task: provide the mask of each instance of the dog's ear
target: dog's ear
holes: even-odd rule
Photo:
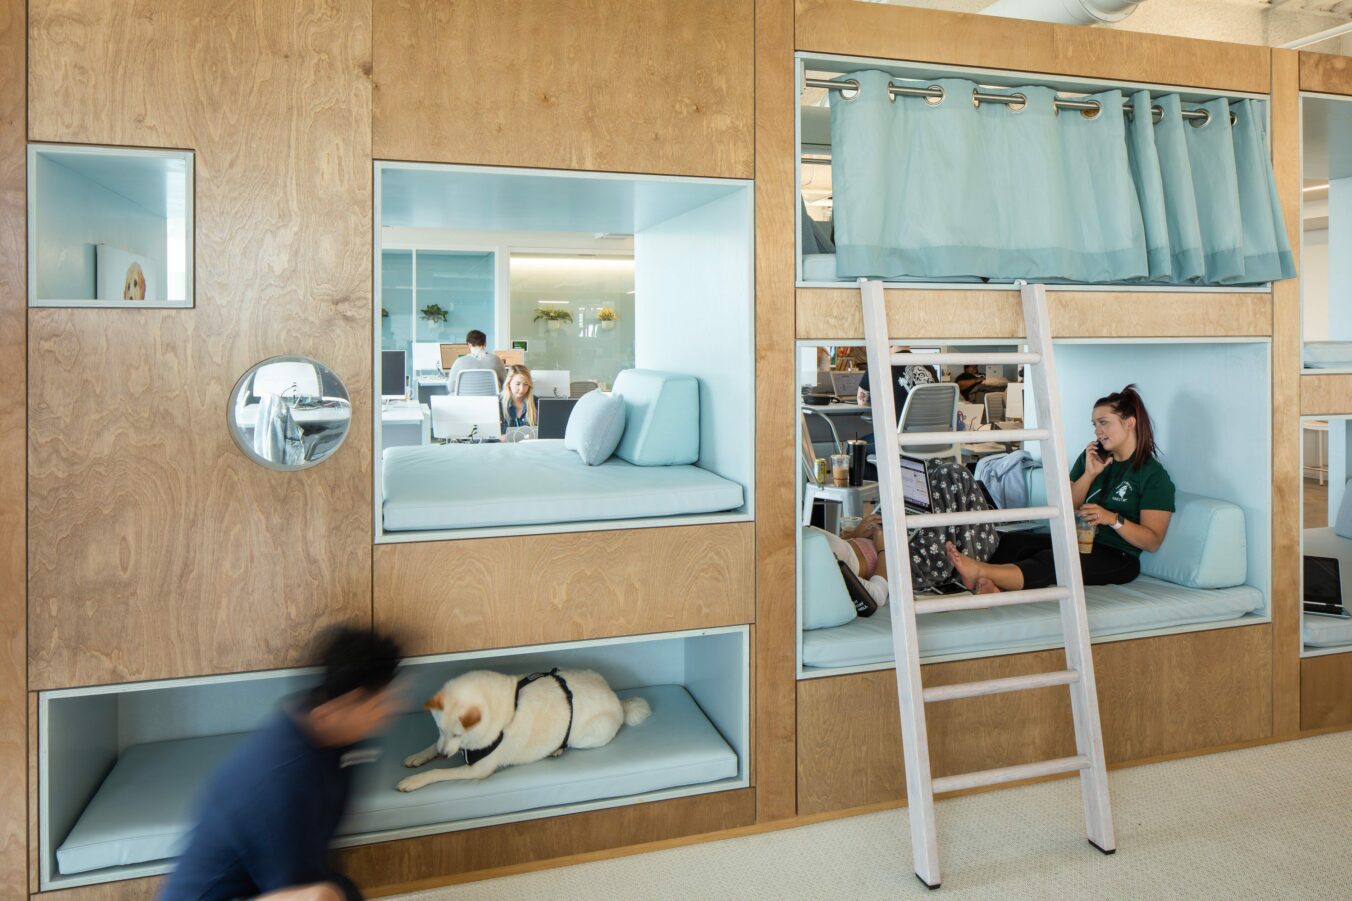
[[[425,702],[424,707],[427,710],[439,710],[443,709],[443,702],[442,693],[438,692]]]
[[[481,721],[481,713],[478,707],[472,707],[460,715],[460,722],[463,728],[467,730],[473,727]]]

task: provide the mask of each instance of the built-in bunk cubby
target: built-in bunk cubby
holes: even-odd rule
[[[832,288],[866,277],[936,288],[1011,288],[1014,278],[1041,281],[1062,290],[1269,293],[1268,282],[1294,275],[1289,247],[1278,209],[1268,141],[1269,116],[1266,95],[800,52],[797,56],[797,284],[801,287]]]
[[[1352,416],[1306,416],[1301,419],[1302,441],[1302,606],[1301,623],[1302,657],[1352,652],[1352,490],[1351,455]]]
[[[1352,372],[1352,263],[1345,254],[1330,252],[1332,247],[1345,246],[1352,237],[1352,158],[1345,149],[1352,141],[1352,97],[1329,94],[1302,93],[1300,97],[1301,127],[1301,264],[1300,271],[1302,354],[1303,370],[1311,372]]]
[[[1268,341],[1179,341],[1171,342],[1066,340],[1055,343],[1064,434],[1071,463],[1094,437],[1090,421],[1094,401],[1135,383],[1152,419],[1159,455],[1176,488],[1176,509],[1162,548],[1141,556],[1141,576],[1126,585],[1091,586],[1085,591],[1092,639],[1098,643],[1263,623],[1270,619],[1271,506],[1270,345]],[[866,514],[877,496],[876,486],[842,487],[816,485],[810,461],[868,413],[831,400],[822,386],[859,362],[862,349],[852,342],[836,345],[803,342],[799,346],[799,378],[804,394],[798,471],[798,654],[800,679],[892,667],[891,611],[885,607],[866,617],[857,616],[824,530],[840,533],[854,524],[848,517]],[[919,623],[921,662],[933,663],[1060,647],[1062,635],[1055,603],[926,615]],[[1000,426],[1037,425],[1032,402],[1025,402],[1019,372],[979,371],[986,399],[973,405],[953,387],[962,424],[992,429],[990,443],[933,450],[941,459],[958,460],[977,468],[977,457],[1026,450],[1028,458],[1010,461],[991,491],[1000,506],[1036,505],[1045,495],[1038,442],[1023,447],[999,442]],[[1009,344],[943,341],[923,343],[948,352],[1015,349]],[[931,378],[929,374],[904,372],[901,379],[909,390]],[[941,384],[957,378],[960,366],[938,372]],[[921,431],[944,430],[933,424]]]
[[[749,521],[753,507],[754,345],[753,341],[752,188],[748,181],[378,162],[376,169],[375,371],[382,403],[375,413],[375,517],[377,542]],[[467,345],[472,332],[483,333],[487,354],[475,355]],[[506,397],[528,383],[535,403]],[[579,404],[592,404],[586,416],[572,417]],[[608,406],[586,396],[599,390]]]
[[[377,742],[377,761],[362,765],[337,846],[343,847],[745,787],[748,783],[749,683],[747,627],[724,628],[411,659],[402,666],[401,683],[410,707]],[[288,698],[309,688],[315,675],[310,669],[45,692],[39,695],[39,800],[41,887],[46,890],[160,873],[169,870],[192,824],[194,798],[217,766]],[[567,751],[559,757],[498,771],[484,780],[443,782],[404,794],[394,786],[411,772],[401,761],[436,741],[435,723],[420,706],[450,678],[478,668],[523,675],[553,668],[592,669],[602,674],[621,697],[642,696],[653,712],[640,726],[624,727],[612,742],[599,749]],[[437,760],[420,770],[450,764]]]

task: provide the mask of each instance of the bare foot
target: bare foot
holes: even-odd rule
[[[984,576],[977,579],[974,589],[974,593],[978,594],[997,593],[1001,591],[993,581]]]
[[[958,575],[959,579],[968,590],[974,590],[979,574],[978,569],[979,565],[977,561],[960,553],[951,541],[945,543],[945,547],[948,557]]]

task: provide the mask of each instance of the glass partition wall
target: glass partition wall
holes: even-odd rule
[[[1352,256],[1330,252],[1331,247],[1346,246],[1352,239],[1352,98],[1305,94],[1301,98],[1302,139],[1301,274],[1303,365],[1306,370],[1352,371]]]
[[[1352,480],[1352,416],[1314,416],[1302,418],[1302,652],[1304,656],[1352,652],[1352,600],[1348,583],[1352,578],[1352,499],[1347,492]]]

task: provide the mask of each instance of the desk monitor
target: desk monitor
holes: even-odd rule
[[[508,350],[497,350],[493,352],[502,361],[505,366],[520,365],[525,365],[525,351],[518,349],[510,349]]]
[[[1006,387],[1005,410],[1005,417],[1009,420],[1024,420],[1024,384],[1019,382],[1012,382]]]
[[[439,345],[441,369],[446,370],[450,370],[456,359],[469,353],[469,345],[465,343],[452,344],[450,343],[443,343]]]
[[[437,342],[414,342],[413,347],[413,369],[415,373],[439,371],[441,367],[440,346]]]
[[[406,369],[406,355],[404,350],[382,350],[381,380],[381,393],[382,399],[404,399],[407,394]]]
[[[1305,612],[1344,615],[1339,559],[1306,555],[1304,559],[1304,578],[1303,605]]]
[[[927,513],[932,512],[931,494],[925,461],[902,456],[900,463],[903,494],[903,500],[908,512],[917,513]]]
[[[566,398],[559,398],[550,397],[538,399],[538,437],[544,439],[548,438],[561,439],[565,437],[566,425],[577,400]]]
[[[565,370],[534,370],[532,374],[536,399],[547,398],[570,398],[571,371]]]
[[[497,440],[501,431],[500,426],[501,421],[499,400],[496,396],[434,395],[430,398],[432,434],[435,438],[452,440],[479,439]]]

